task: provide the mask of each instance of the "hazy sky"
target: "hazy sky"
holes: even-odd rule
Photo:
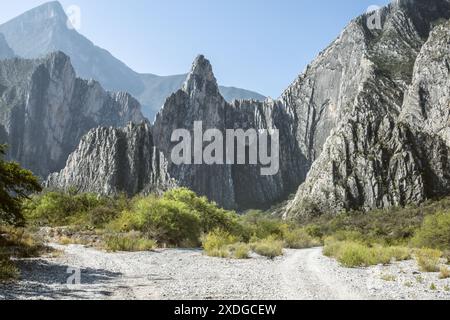
[[[98,45],[104,48],[138,72],[165,75],[184,73],[188,71],[193,60],[197,54],[203,53],[211,60],[216,76],[221,84],[249,89],[277,98],[316,55],[335,39],[351,19],[366,11],[369,6],[387,4],[389,0],[185,0],[61,0],[61,4],[66,8],[71,5],[78,5],[81,10],[81,33]],[[25,11],[45,2],[40,0],[1,0],[0,23],[5,22]]]

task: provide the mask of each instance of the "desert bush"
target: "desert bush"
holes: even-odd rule
[[[388,251],[388,255],[392,258],[390,259],[394,259],[397,261],[403,261],[411,259],[411,251],[409,248],[403,247],[396,246],[392,247],[388,247],[387,249]]]
[[[217,206],[217,204],[209,201],[206,197],[199,197],[191,190],[184,188],[179,188],[167,192],[164,194],[163,199],[184,204],[188,210],[197,214],[200,220],[201,232],[206,234],[216,229],[220,229],[233,234],[237,234],[242,233],[238,220],[240,219],[235,212],[225,210]]]
[[[0,226],[0,282],[17,279],[19,275],[19,271],[11,260],[12,257],[17,258],[27,258],[36,257],[44,253],[51,252],[43,243],[42,240],[33,235],[23,228],[18,228],[10,226]]]
[[[408,248],[398,247],[384,247],[380,245],[369,246],[362,243],[351,241],[338,241],[332,237],[325,240],[325,246],[323,252],[325,256],[336,258],[343,266],[351,268],[358,267],[364,267],[381,264],[388,264],[395,260],[400,261],[410,259],[410,252]]]
[[[238,240],[236,237],[227,232],[220,229],[216,229],[203,237],[202,241],[202,245],[205,252],[208,256],[226,258],[230,255],[228,246],[235,244]]]
[[[283,238],[285,245],[285,247],[293,249],[299,249],[315,247],[320,245],[320,241],[314,238],[304,229],[296,228],[298,229],[284,231]]]
[[[283,254],[283,241],[279,240],[276,238],[272,236],[262,240],[260,240],[251,244],[251,247],[254,252],[262,256],[264,256],[272,259],[278,256],[282,256]]]
[[[331,237],[327,237],[324,242],[323,255],[324,255],[331,258],[336,258],[339,256],[340,250],[342,246],[342,241],[337,241],[335,238]]]
[[[375,255],[373,251],[368,247],[358,243],[350,242],[343,242],[342,246],[339,250],[338,260],[343,266],[348,267],[357,267],[368,266],[378,264],[375,260]]]
[[[442,256],[442,252],[438,250],[430,249],[419,249],[415,251],[414,255],[417,262],[421,271],[426,272],[438,272],[439,268],[440,260]]]
[[[272,236],[281,239],[286,231],[291,227],[288,223],[263,212],[254,210],[251,210],[242,216],[240,221],[244,234],[248,238],[244,240],[250,241],[250,239],[265,239]]]
[[[105,245],[105,248],[109,251],[115,252],[120,251],[128,252],[149,251],[154,249],[158,246],[155,241],[150,239],[144,238],[137,234],[130,233],[128,234],[121,234],[106,236],[104,241]]]
[[[123,232],[132,231],[138,231],[143,233],[147,238],[156,240],[158,243],[176,246],[198,246],[201,232],[200,227],[200,219],[197,212],[193,212],[183,203],[178,201],[158,198],[154,196],[134,199],[130,210],[124,211],[118,219],[111,223],[109,227]]]
[[[7,252],[15,257],[22,258],[26,258],[37,257],[43,253],[50,251],[44,244],[42,240],[37,237],[23,228],[18,228],[7,226],[0,226],[0,247],[3,252]]]
[[[248,244],[242,243],[236,243],[231,245],[230,244],[227,248],[228,252],[229,252],[229,256],[235,259],[248,259],[249,257],[250,251],[250,247]]]
[[[384,210],[375,210],[367,212],[349,212],[340,214],[336,216],[327,215],[323,215],[319,217],[301,217],[296,220],[302,226],[313,226],[318,234],[322,234],[322,237],[334,236],[338,233],[347,233],[346,238],[341,240],[349,240],[371,244],[378,243],[384,246],[403,246],[408,245],[411,239],[422,226],[426,217],[450,211],[450,196],[437,201],[427,201],[419,206],[411,205],[404,208],[392,208]],[[447,239],[450,234],[445,222],[446,218],[441,218],[438,223],[439,227],[434,230],[432,225],[429,229],[431,237],[427,236],[426,238],[435,238],[430,241],[418,245],[418,247],[428,246],[435,247],[436,242],[439,245],[436,248],[443,250],[450,247]],[[352,232],[359,237],[353,239],[348,237]]]
[[[23,203],[23,212],[27,221],[35,225],[58,226],[76,225],[81,227],[85,226],[89,227],[102,227],[107,223],[117,217],[122,210],[126,208],[125,199],[123,196],[115,198],[103,197],[93,194],[88,193],[60,192],[46,192],[35,196]]]
[[[428,248],[433,248],[441,250],[447,250],[450,246],[450,211],[445,213],[441,213],[429,216],[426,217],[421,228],[418,229],[414,236],[412,240],[412,245],[419,248],[425,247]]]

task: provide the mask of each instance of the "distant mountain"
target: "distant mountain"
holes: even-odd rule
[[[14,57],[14,53],[12,49],[9,46],[3,34],[0,33],[0,59],[5,59]]]
[[[106,90],[119,91],[126,91],[137,97],[143,106],[143,112],[151,121],[164,103],[166,98],[181,87],[186,75],[162,77],[155,75],[140,74],[134,71],[107,51],[97,46],[76,31],[67,27],[67,16],[59,2],[55,1],[44,4],[25,13],[0,26],[0,33],[4,34],[7,42],[17,55],[26,58],[38,58],[55,51],[61,51],[69,55],[79,78],[92,79],[99,81]],[[246,90],[230,88],[223,88],[225,97],[230,100],[237,98],[244,98],[265,99],[262,95]]]
[[[106,92],[97,81],[78,79],[67,55],[60,52],[55,52],[42,59],[15,59],[0,60],[0,144],[5,143],[9,145],[8,156],[36,174],[45,177],[52,172],[58,171],[62,169],[70,153],[74,151],[80,140],[90,129],[102,126],[122,127],[130,122],[139,123],[145,120],[140,111],[140,103],[125,92],[116,93]]]

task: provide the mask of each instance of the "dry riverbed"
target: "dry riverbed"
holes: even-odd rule
[[[135,253],[109,253],[77,245],[62,246],[51,245],[62,252],[54,257],[22,260],[18,262],[22,272],[22,279],[17,283],[0,285],[0,299],[263,299],[295,299],[441,299],[450,300],[450,279],[440,280],[437,273],[419,273],[415,261],[396,263],[390,266],[379,266],[361,269],[349,269],[341,267],[336,261],[323,256],[321,248],[298,250],[285,250],[285,256],[270,260],[256,255],[247,260],[231,260],[205,257],[200,250],[186,250],[172,249]],[[80,285],[66,284],[69,277],[76,282],[78,269],[80,273]]]

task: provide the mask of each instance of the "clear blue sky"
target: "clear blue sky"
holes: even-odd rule
[[[221,84],[246,88],[277,98],[281,93],[316,55],[338,36],[351,19],[366,11],[370,5],[386,5],[390,0],[176,0],[62,0],[61,3],[65,8],[74,4],[81,8],[82,26],[80,32],[98,45],[104,48],[138,72],[165,75],[186,73],[195,57],[199,53],[205,54],[212,62],[216,76]],[[2,1],[0,13],[0,24],[25,11],[45,2],[41,0]]]

